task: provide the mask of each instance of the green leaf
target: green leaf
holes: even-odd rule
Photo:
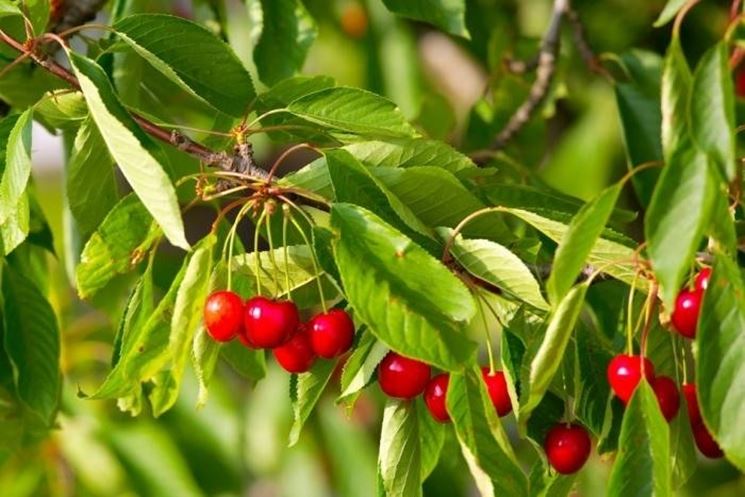
[[[457,261],[463,268],[474,276],[499,288],[512,297],[524,302],[538,309],[546,311],[550,308],[542,296],[538,282],[523,261],[505,247],[495,242],[481,239],[465,239],[459,234],[452,243],[451,252]],[[453,230],[442,228],[437,231],[445,241],[452,236]]]
[[[536,408],[547,391],[555,374],[561,365],[564,354],[575,327],[584,303],[585,296],[589,285],[585,282],[571,289],[564,298],[560,301],[551,317],[543,340],[530,364],[529,385],[523,385],[521,405],[519,411],[519,418],[521,423],[525,423],[529,417],[532,410]]]
[[[98,130],[92,120],[88,118],[81,125],[76,136],[67,166],[66,187],[66,193],[70,210],[82,235],[86,236],[99,226],[108,212],[112,210],[118,199],[118,194],[114,169],[114,163]]]
[[[165,76],[194,97],[231,116],[240,117],[245,113],[250,102],[255,96],[254,88],[249,74],[231,48],[203,26],[179,17],[160,14],[135,14],[119,20],[113,26],[120,38]]]
[[[666,24],[673,19],[682,8],[687,2],[686,0],[668,0],[664,8],[655,22],[653,26],[656,27],[660,27]]]
[[[539,460],[534,465],[530,473],[530,497],[566,497],[572,489],[576,480],[576,475],[564,475],[547,470],[543,462]]]
[[[172,407],[177,399],[184,371],[188,361],[190,351],[193,345],[195,335],[202,321],[202,311],[207,295],[210,280],[209,276],[212,268],[213,250],[218,238],[212,233],[201,240],[189,258],[183,278],[176,294],[172,317],[168,342],[168,349],[171,363],[167,378],[167,393],[161,403],[152,405],[154,416],[158,416]]]
[[[602,272],[614,277],[628,284],[632,284],[635,280],[634,250],[623,244],[603,237],[596,240],[586,262],[595,268],[602,268]],[[567,225],[539,214],[521,209],[509,208],[504,208],[500,210],[516,216],[531,225],[556,242],[560,242],[564,237],[568,229]],[[637,281],[637,289],[641,283]],[[608,230],[603,234],[608,236]]]
[[[447,395],[447,408],[452,420],[464,456],[482,496],[497,496],[502,495],[523,496],[528,494],[528,484],[527,479],[517,462],[513,451],[485,388],[480,371],[476,368],[468,368],[462,373],[451,374]]]
[[[400,167],[404,168],[429,166],[438,167],[454,173],[468,169],[474,169],[475,165],[472,160],[446,143],[440,141],[423,138],[401,139],[381,141],[364,141],[350,144],[343,147],[367,167]]]
[[[575,336],[575,353],[578,377],[575,383],[580,391],[574,393],[576,414],[586,427],[590,429],[598,437],[602,435],[610,389],[606,373],[607,364],[611,361],[613,354],[605,345],[598,331],[594,330],[580,321]]]
[[[459,370],[474,351],[474,345],[461,332],[462,323],[468,321],[475,313],[474,301],[463,283],[420,247],[369,211],[349,204],[334,204],[331,213],[331,224],[338,237],[334,246],[336,259],[346,295],[355,312],[355,317],[367,325],[374,334],[389,347],[406,356],[419,359],[446,370]]]
[[[666,308],[670,309],[689,269],[692,260],[708,222],[714,198],[717,192],[715,179],[716,171],[710,166],[706,156],[699,151],[689,147],[678,149],[664,169],[654,193],[650,207],[645,216],[645,232],[648,243],[648,254],[660,286],[660,294]]]
[[[261,0],[262,15],[261,22],[262,26],[260,38],[254,49],[254,58],[261,80],[265,83],[270,85],[289,77],[301,69],[309,49],[316,37],[318,30],[315,22],[300,0]]]
[[[83,249],[80,262],[76,270],[76,279],[78,292],[81,298],[88,298],[109,283],[113,277],[130,271],[142,258],[152,240],[152,219],[139,199],[131,194],[122,199],[108,214],[97,230],[93,233]]]
[[[383,183],[411,212],[427,226],[432,228],[443,226],[454,228],[468,215],[487,206],[472,193],[450,172],[432,166],[428,167],[384,168],[371,169],[371,173]],[[465,236],[476,236],[499,240],[511,239],[511,233],[499,215],[490,213],[473,220],[462,230]],[[433,197],[439,201],[432,202]]]
[[[689,105],[692,138],[699,148],[709,156],[728,180],[733,180],[736,174],[735,151],[735,117],[733,80],[729,64],[729,50],[727,42],[721,42],[706,52],[698,64],[694,73]]]
[[[582,208],[573,219],[559,244],[554,257],[552,270],[546,285],[548,295],[551,302],[556,305],[562,300],[572,286],[579,275],[588,257],[605,227],[621,191],[623,183],[619,182],[605,189],[594,199]]]
[[[312,412],[331,378],[336,365],[336,361],[321,360],[317,360],[310,371],[297,375],[293,375],[290,386],[294,420],[289,436],[288,443],[290,447],[294,446],[299,440],[302,428]]]
[[[254,350],[247,347],[238,341],[233,341],[220,347],[221,356],[238,374],[252,381],[258,381],[264,377],[266,373],[266,362],[264,350]]]
[[[696,373],[697,391],[702,414],[707,425],[729,460],[745,471],[745,426],[740,418],[745,410],[745,392],[742,387],[745,381],[745,284],[742,273],[733,260],[717,252],[710,282],[705,293],[696,340]]]
[[[395,138],[400,137],[412,137],[416,135],[416,131],[405,119],[399,108],[388,99],[364,90],[348,87],[335,87],[319,91],[295,100],[288,105],[287,109],[290,113],[313,123],[341,131],[373,137]]]
[[[61,375],[59,366],[60,354],[60,341],[56,318],[52,307],[33,282],[6,262],[0,262],[2,287],[2,308],[4,348],[12,368],[13,380],[18,396],[25,405],[38,416],[46,426],[51,426],[58,406],[61,386]]]
[[[358,343],[346,361],[341,376],[341,388],[342,392],[339,396],[339,400],[346,398],[360,391],[368,385],[375,374],[378,365],[390,350],[370,332],[366,330],[362,334]]]
[[[451,34],[467,38],[471,38],[465,23],[465,17],[466,5],[464,0],[382,0],[387,8],[396,14],[416,20],[429,23]]]
[[[438,464],[445,440],[445,425],[434,420],[424,402],[423,398],[420,398],[415,401],[418,420],[420,447],[420,461],[421,475],[420,479],[423,483],[434,470]]]
[[[46,29],[49,22],[50,10],[50,0],[22,0],[33,29],[33,31],[36,35],[40,35],[46,32]]]
[[[672,495],[669,438],[669,428],[659,409],[658,403],[654,392],[646,381],[642,381],[626,408],[621,429],[618,453],[611,472],[608,490],[609,497],[662,497]]]
[[[8,134],[4,157],[4,167],[0,181],[0,225],[4,225],[13,216],[18,212],[18,207],[21,202],[28,185],[31,173],[31,130],[33,111],[29,109],[16,119],[12,118],[4,120],[2,128],[3,136],[7,131],[9,125],[13,125]]]
[[[338,202],[352,202],[357,205],[377,213],[384,220],[412,236],[419,234],[428,235],[430,230],[423,225],[413,212],[401,203],[399,199],[381,182],[377,179],[352,156],[345,150],[331,150],[326,155],[326,164],[328,172],[334,191],[334,199]]]
[[[661,86],[662,138],[662,144],[665,160],[668,164],[674,156],[674,152],[688,143],[690,139],[688,108],[693,78],[678,37],[674,36],[667,51],[664,61]]]
[[[135,122],[115,95],[114,90],[103,69],[91,60],[72,52],[67,52],[75,74],[78,78],[92,117],[112,156],[137,195],[159,225],[170,242],[177,247],[188,249],[189,245],[185,238],[183,222],[173,185],[154,155],[155,151],[155,144]]]
[[[34,107],[34,118],[47,126],[64,130],[75,129],[81,125],[88,116],[88,110],[83,95],[79,92],[69,92],[69,90],[61,90],[47,93]]]
[[[119,360],[97,391],[91,398],[95,399],[125,397],[131,394],[140,388],[140,383],[154,378],[167,363],[170,358],[168,349],[171,326],[171,321],[174,311],[176,296],[184,276],[186,268],[186,260],[171,283],[169,289],[152,312],[146,316],[146,321],[140,326],[128,330],[123,337]]]
[[[328,76],[306,76],[300,75],[282,80],[260,95],[257,102],[257,109],[264,111],[286,107],[290,102],[310,94],[335,86],[334,79]]]
[[[418,416],[414,403],[395,399],[389,399],[386,404],[384,412],[380,438],[380,445],[378,462],[386,497],[417,497],[422,496],[421,478],[421,452]]]
[[[193,343],[192,356],[192,362],[199,385],[199,389],[196,407],[199,409],[206,405],[208,393],[208,387],[217,365],[220,354],[221,344],[213,339],[206,331],[203,326],[196,333]]]

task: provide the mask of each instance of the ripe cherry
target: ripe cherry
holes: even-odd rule
[[[583,467],[589,457],[591,450],[591,441],[588,433],[584,427],[576,424],[556,424],[551,428],[546,437],[544,444],[544,448],[548,460],[552,467],[558,472],[562,474],[571,474],[576,472]]]
[[[495,371],[490,375],[490,368],[484,365],[481,369],[483,379],[487,387],[488,393],[492,403],[497,411],[498,416],[502,417],[510,413],[512,410],[511,400],[509,396],[506,379],[503,372],[499,371]]]
[[[705,456],[712,459],[721,458],[724,454],[720,447],[716,441],[703,423],[698,423],[692,426],[693,435],[696,445],[701,453]]]
[[[244,320],[244,332],[241,338],[244,343],[253,348],[275,348],[289,340],[298,328],[299,322],[299,317],[296,305],[288,300],[281,301],[268,299],[264,297],[258,296],[248,300],[245,307]]]
[[[675,303],[675,306],[671,316],[671,321],[674,328],[678,333],[687,338],[695,338],[697,325],[703,295],[703,291],[699,289],[692,291],[685,289],[679,293]]]
[[[243,301],[237,294],[231,291],[215,291],[207,298],[203,312],[204,316],[204,324],[207,331],[212,338],[219,342],[226,342],[231,340],[237,336],[240,332],[243,324]]]
[[[308,325],[310,342],[313,349],[318,356],[328,359],[336,357],[344,353],[351,347],[354,337],[354,323],[348,314],[342,309],[332,309],[325,313],[319,314],[312,318]]]
[[[642,377],[642,360],[641,356],[619,354],[612,359],[607,368],[607,378],[610,385],[616,396],[625,404],[628,402],[639,383]],[[654,377],[654,367],[650,360],[644,357],[644,375],[650,383]]]
[[[651,384],[659,403],[660,409],[665,419],[669,422],[676,416],[680,407],[680,397],[675,383],[670,377],[664,376],[659,376],[652,380]]]
[[[706,290],[711,276],[711,271],[712,271],[710,267],[705,267],[697,274],[695,278],[694,285],[695,289],[700,290]]]
[[[445,423],[451,420],[447,411],[446,402],[446,398],[449,381],[449,375],[445,374],[439,374],[428,381],[424,393],[424,401],[430,413],[435,420],[441,423]]]
[[[423,392],[429,380],[431,371],[430,366],[420,361],[402,356],[394,352],[389,352],[380,363],[378,367],[378,380],[381,388],[388,396],[406,399],[410,399],[415,397]]]
[[[686,400],[688,414],[691,425],[702,424],[703,422],[697,398],[696,385],[692,383],[688,384],[683,384],[682,390]]]
[[[300,329],[285,343],[273,349],[273,353],[276,360],[285,370],[291,373],[303,373],[308,371],[312,366],[316,359],[316,355],[311,346],[307,332],[301,324]]]

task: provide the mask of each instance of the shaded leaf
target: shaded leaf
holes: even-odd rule
[[[76,135],[67,165],[66,186],[66,193],[70,210],[76,221],[79,230],[84,237],[96,229],[117,202],[118,196],[113,160],[98,130],[92,120],[88,118],[81,125]]]
[[[642,380],[626,408],[621,429],[618,453],[611,472],[608,490],[609,497],[640,497],[649,496],[660,497],[672,495],[669,439],[669,428],[659,409],[657,399],[652,389],[646,381]]]
[[[467,38],[471,38],[465,23],[465,15],[466,5],[464,0],[383,0],[383,2],[389,10],[399,15],[432,24],[451,34]]]
[[[300,0],[262,0],[261,34],[254,50],[254,58],[261,80],[267,84],[274,84],[291,76],[302,68],[306,56],[310,47],[316,38],[318,29],[315,22]]]
[[[395,399],[389,399],[385,407],[381,431],[378,464],[386,497],[417,497],[422,495],[421,480],[421,452],[418,416],[414,403]]]
[[[290,387],[294,418],[288,441],[289,446],[294,446],[299,440],[302,429],[305,423],[312,412],[331,378],[336,365],[336,361],[321,360],[317,360],[309,372],[292,376]]]
[[[242,117],[250,102],[256,96],[249,74],[231,48],[206,28],[184,18],[161,14],[134,14],[117,21],[113,26],[119,37],[161,73],[191,95],[227,114],[236,117]]]
[[[411,137],[416,135],[416,131],[405,119],[399,108],[392,102],[383,97],[364,90],[348,87],[335,87],[322,90],[305,96],[295,100],[287,106],[287,110],[292,114],[319,125],[350,133],[361,134],[371,137]]]
[[[734,262],[724,254],[717,253],[710,281],[704,296],[696,340],[696,382],[700,406],[705,422],[729,460],[745,471],[745,426],[740,419],[745,411],[745,391],[742,387],[745,382],[745,284],[740,270]]]
[[[332,207],[331,223],[338,236],[334,246],[336,259],[346,295],[355,312],[355,317],[367,325],[374,334],[389,347],[404,355],[422,360],[447,370],[459,370],[474,351],[474,345],[462,335],[459,324],[470,319],[475,312],[474,301],[465,286],[443,266],[409,239],[367,210],[348,204],[336,204]]]
[[[102,68],[92,60],[72,52],[68,52],[72,67],[78,79],[93,119],[111,154],[134,191],[159,225],[170,242],[177,247],[188,249],[189,245],[185,238],[183,222],[173,185],[154,155],[155,144],[133,120],[115,94],[111,83]]]

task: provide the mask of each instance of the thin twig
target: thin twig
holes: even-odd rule
[[[585,28],[579,17],[577,11],[570,6],[567,10],[566,15],[567,20],[572,30],[573,41],[587,67],[592,71],[603,76],[608,80],[613,81],[613,79],[609,72],[603,67],[591,46],[587,38]]]
[[[195,157],[207,165],[227,171],[242,173],[257,179],[263,180],[268,177],[268,172],[256,164],[253,157],[253,151],[250,143],[243,143],[236,145],[232,154],[222,151],[218,152],[208,148],[177,131],[165,129],[139,114],[132,112],[131,116],[140,127],[149,135]],[[35,52],[32,45],[28,46],[0,30],[0,41],[29,57],[37,64],[52,74],[66,82],[74,89],[80,90],[80,85],[76,76],[69,70],[54,60],[43,56]]]
[[[557,58],[560,46],[560,37],[562,20],[570,8],[569,0],[555,0],[549,26],[543,38],[537,59],[536,78],[531,88],[527,98],[515,112],[502,130],[498,134],[492,146],[493,150],[500,150],[519,132],[528,121],[534,112],[545,99],[551,84],[555,71]]]

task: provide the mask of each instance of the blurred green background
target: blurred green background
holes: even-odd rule
[[[333,391],[322,399],[296,447],[286,448],[292,417],[287,376],[270,361],[266,379],[253,386],[223,364],[210,387],[209,403],[201,410],[195,409],[197,385],[193,373],[188,375],[177,407],[157,420],[146,414],[134,419],[120,412],[113,403],[78,399],[77,392],[92,392],[108,371],[114,333],[127,281],[91,305],[77,300],[65,271],[62,142],[37,128],[34,142],[35,180],[42,207],[52,227],[59,259],[50,258],[52,300],[58,312],[63,342],[62,368],[66,379],[58,428],[48,439],[5,458],[0,467],[0,496],[129,496],[374,497],[376,490],[375,464],[383,398],[375,385],[367,389],[351,412],[335,404]],[[468,0],[467,18],[472,40],[455,39],[424,25],[394,18],[378,0],[304,0],[319,26],[319,35],[308,56],[303,73],[331,75],[341,84],[364,87],[392,98],[415,124],[433,137],[446,140],[469,152],[486,146],[522,99],[530,82],[504,71],[505,56],[529,58],[535,51],[549,18],[550,0]],[[571,45],[565,42],[554,89],[542,111],[508,148],[504,166],[535,171],[549,184],[570,195],[587,200],[627,169],[614,86],[587,68]],[[611,66],[615,57],[633,48],[664,54],[671,27],[651,28],[665,1],[661,0],[578,0],[573,3],[584,22],[593,47]],[[140,10],[171,12],[215,25],[224,20],[226,37],[249,67],[253,32],[247,11],[253,2],[227,1],[139,1]],[[728,21],[729,2],[707,0],[692,12],[682,30],[683,47],[692,62],[722,34]],[[678,495],[694,497],[745,496],[745,478],[727,463],[702,460],[695,475]],[[477,495],[452,436],[444,449],[448,454],[425,484],[425,496],[455,497]],[[595,458],[581,473],[575,496],[603,497],[610,463]],[[257,157],[268,161],[282,149],[268,142],[256,141]],[[189,120],[188,110],[175,118],[194,127],[211,125]],[[507,417],[508,430],[514,434],[512,419]],[[627,207],[635,208],[634,199],[626,199]],[[288,167],[299,167],[303,157]],[[491,98],[483,97],[491,86]]]

